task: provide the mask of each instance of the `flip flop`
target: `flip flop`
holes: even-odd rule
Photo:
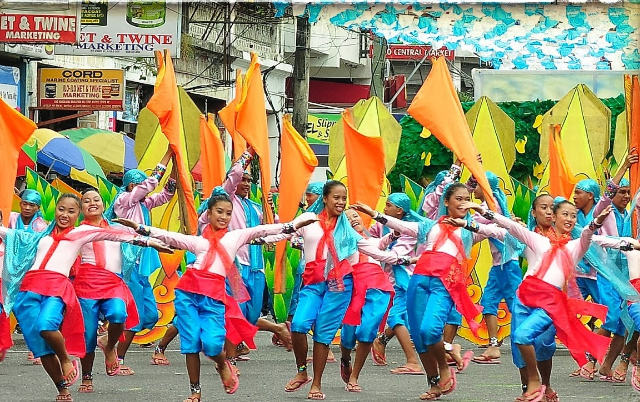
[[[309,377],[305,380],[292,380],[286,385],[291,385],[295,387],[293,388],[289,388],[285,387],[285,392],[294,392],[299,390],[304,386],[312,381],[314,379],[311,377]]]
[[[225,364],[226,364],[231,374],[232,378],[233,381],[234,379],[234,384],[232,388],[228,390],[226,389],[228,385],[223,381],[222,380],[223,388],[224,388],[226,393],[228,394],[232,394],[236,392],[239,386],[239,379],[234,368],[231,363],[227,360],[225,360]]]
[[[559,398],[557,392],[553,392],[549,394],[545,393],[545,402],[559,402]]]
[[[385,366],[387,365],[386,358],[385,356],[378,353],[372,346],[371,351],[371,357],[374,365],[377,366]]]
[[[472,362],[479,364],[500,364],[500,358],[495,358],[489,357],[482,355],[472,358]]]
[[[94,388],[92,384],[80,384],[78,391],[78,393],[94,393]]]
[[[632,372],[631,383],[633,387],[636,391],[640,392],[640,380],[638,380],[636,376],[638,369],[637,371],[638,366],[634,365],[632,369]]]
[[[435,400],[439,399],[442,394],[441,393],[439,394],[435,392],[431,391],[427,391],[418,397],[421,400]]]
[[[594,378],[596,370],[595,366],[593,370],[591,370],[587,369],[584,365],[580,368],[580,372],[579,376],[585,379],[591,380],[595,379]]]
[[[71,394],[69,393],[70,394],[61,395],[57,395],[55,401],[58,402],[73,402],[73,399]]]
[[[327,396],[323,393],[319,391],[315,392],[309,392],[307,398],[307,399],[312,400],[324,400],[326,397]]]
[[[106,360],[105,361],[105,370],[107,375],[110,376],[117,376],[121,369],[120,361],[117,357],[117,353],[114,349],[114,355],[116,359],[115,369],[113,369],[114,365],[111,366],[107,365]]]
[[[579,377],[580,375],[581,368],[579,368],[575,370],[569,374],[569,377]]]
[[[600,375],[599,378],[600,381],[614,383],[617,381],[614,381],[613,376],[614,375]]]
[[[252,359],[249,356],[245,355],[240,355],[240,356],[235,357],[236,361],[249,361]]]
[[[69,373],[65,374],[63,373],[64,377],[63,377],[68,387],[72,386],[79,378],[80,376],[80,372],[78,360],[74,359],[73,359],[71,363],[73,368],[72,369]],[[72,372],[74,372],[75,370],[75,372],[74,376],[70,377],[69,377]]]
[[[400,366],[396,368],[389,371],[393,374],[400,375],[425,375],[425,372],[422,370],[418,370],[405,366]]]
[[[149,364],[153,365],[162,366],[166,366],[170,365],[170,363],[166,357],[152,357],[151,363]]]
[[[343,381],[345,384],[349,384],[349,380],[351,375],[352,370],[351,363],[350,361],[346,361],[342,359],[340,361],[340,371],[341,377]]]
[[[468,351],[464,353],[462,360],[463,360],[463,364],[462,368],[457,368],[457,364],[456,367],[457,373],[459,373],[465,370],[468,366],[474,355],[474,351]]]
[[[361,392],[362,390],[362,389],[359,384],[355,383],[348,382],[345,388],[346,391],[351,392]]]
[[[449,382],[453,382],[449,389],[445,390],[447,391],[442,391],[442,395],[447,395],[451,393],[456,389],[457,385],[456,372],[454,368],[450,368],[450,375],[451,375],[449,379],[443,383],[439,383],[438,385],[441,389],[445,387]]]
[[[528,392],[522,395],[522,400],[528,402],[538,402],[542,401],[545,396],[546,387],[545,385],[541,385],[538,389]]]

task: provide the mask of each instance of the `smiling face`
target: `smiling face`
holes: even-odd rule
[[[567,234],[571,232],[575,226],[577,221],[577,208],[573,205],[569,203],[561,203],[556,210],[553,216],[553,220],[555,224],[556,231],[560,234]]]
[[[22,217],[26,219],[30,219],[38,212],[40,208],[37,204],[26,201],[20,201],[20,208],[21,212],[20,213]]]
[[[103,201],[99,193],[95,191],[88,191],[83,194],[81,201],[81,209],[82,213],[87,220],[93,220],[91,219],[101,218],[104,212],[104,206]]]
[[[463,186],[458,186],[450,193],[444,195],[449,197],[447,197],[444,202],[445,207],[447,207],[448,215],[454,218],[464,218],[468,211],[460,206],[464,203],[470,201],[470,195],[468,190]]]
[[[346,188],[342,185],[336,185],[331,188],[326,196],[323,196],[323,201],[325,204],[325,209],[330,217],[335,217],[342,213],[346,207],[347,201],[347,193]]]
[[[552,209],[553,203],[553,197],[548,195],[544,195],[537,198],[535,201],[534,207],[532,211],[532,214],[535,219],[537,224],[541,229],[546,230],[552,226],[553,222],[553,213]]]
[[[231,219],[233,207],[230,201],[225,200],[221,200],[214,203],[208,211],[209,217],[209,222],[213,229],[218,230],[227,228]]]
[[[239,196],[240,197],[244,198],[248,197],[250,191],[251,185],[251,176],[245,173],[243,176],[241,181],[237,186],[235,194]]]
[[[624,187],[620,187],[616,192],[612,200],[612,204],[621,212],[626,208],[629,203],[631,199],[631,192],[630,187],[626,186]]]
[[[352,227],[359,233],[363,233],[364,231],[364,224],[360,215],[357,211],[350,209],[345,212],[345,213]]]
[[[62,230],[73,227],[79,216],[80,212],[80,206],[76,199],[70,197],[66,197],[59,200],[56,206],[55,215],[55,219],[57,227]]]

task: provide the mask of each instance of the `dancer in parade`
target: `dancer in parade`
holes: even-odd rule
[[[524,280],[518,289],[518,297],[523,306],[529,309],[523,320],[516,318],[516,327],[512,336],[525,365],[527,380],[527,391],[516,401],[540,401],[545,398],[546,386],[541,382],[535,347],[537,338],[544,335],[551,326],[555,327],[558,338],[564,343],[581,366],[587,361],[586,352],[602,361],[610,340],[587,330],[577,317],[576,313],[602,317],[607,310],[604,306],[575,299],[570,299],[563,290],[567,285],[571,288],[575,273],[575,267],[584,256],[590,245],[595,231],[601,227],[606,217],[611,211],[611,207],[607,207],[591,222],[583,228],[579,238],[572,240],[570,234],[576,224],[578,212],[575,205],[563,199],[554,204],[553,210],[555,229],[546,237],[529,230],[518,223],[471,202],[464,204],[464,208],[474,209],[488,220],[505,228],[532,251],[528,256],[529,268]],[[640,248],[640,244],[633,239],[613,238],[599,236],[597,242],[606,247],[628,250]],[[485,226],[478,229],[480,233],[487,231]]]
[[[455,390],[457,385],[455,371],[448,366],[443,340],[443,331],[448,318],[454,306],[468,321],[473,332],[477,333],[480,325],[473,319],[480,313],[480,309],[474,305],[466,290],[467,262],[472,244],[482,240],[488,235],[499,236],[499,231],[496,227],[474,224],[485,227],[485,235],[473,234],[451,224],[452,219],[467,217],[468,209],[463,206],[470,201],[470,195],[465,185],[460,183],[453,183],[446,188],[440,202],[440,218],[436,221],[429,219],[419,222],[406,222],[376,212],[368,206],[358,203],[354,207],[389,227],[400,232],[417,238],[419,243],[426,243],[426,249],[420,256],[407,290],[407,305],[408,327],[426,373],[428,382],[431,388],[420,396],[420,400],[434,400]]]
[[[2,300],[0,300],[0,363],[5,359],[7,350],[13,345],[11,334],[9,318],[9,312],[5,311],[2,304]],[[0,237],[0,289],[2,289],[2,274],[4,263],[5,246],[4,242]],[[3,215],[1,210],[0,213],[0,227],[3,227]]]
[[[228,228],[232,219],[233,204],[231,198],[222,188],[217,187],[208,201],[207,215],[209,222],[200,236],[184,235],[138,224],[132,220],[120,219],[116,221],[133,228],[139,233],[152,236],[173,247],[188,250],[196,255],[196,260],[180,279],[175,291],[176,325],[181,336],[181,352],[185,354],[191,394],[184,402],[199,402],[201,398],[200,373],[200,351],[215,361],[225,390],[229,395],[238,390],[239,382],[236,372],[224,353],[225,336],[236,345],[242,340],[255,349],[253,338],[257,329],[243,317],[237,303],[248,300],[249,294],[231,257],[237,253],[240,248],[257,238],[278,233],[291,233],[315,221],[315,219],[299,219],[295,223],[262,225],[230,231]],[[226,294],[225,278],[229,283],[235,300]]]
[[[81,257],[80,266],[73,281],[73,285],[83,313],[85,331],[86,355],[81,359],[82,381],[78,392],[89,393],[94,392],[92,371],[97,343],[98,322],[100,314],[109,322],[107,340],[103,347],[105,362],[105,371],[108,376],[117,375],[120,369],[115,346],[123,331],[138,325],[139,319],[133,295],[122,278],[125,271],[129,276],[135,267],[135,254],[123,244],[109,241],[97,241],[84,245],[80,251]],[[104,206],[102,198],[96,189],[91,188],[83,192],[81,200],[81,212],[85,219],[80,224],[109,229],[109,223],[103,218]],[[171,251],[152,241],[150,245],[161,251]]]
[[[394,291],[393,302],[388,314],[387,321],[388,327],[374,340],[371,351],[374,364],[379,365],[386,365],[386,346],[391,339],[396,336],[405,356],[406,363],[391,370],[392,374],[409,374],[424,375],[407,329],[407,316],[406,293],[407,287],[415,266],[416,265],[392,265],[391,270]],[[391,193],[387,199],[384,210],[384,214],[403,220],[412,221],[420,220],[411,209],[410,197],[403,193]],[[400,255],[416,256],[416,238],[405,235],[401,235],[389,245],[388,249]],[[371,229],[372,236],[380,238],[390,233],[389,228],[377,222]]]
[[[513,315],[514,300],[517,289],[522,280],[522,273],[519,263],[519,255],[522,250],[517,247],[510,247],[507,242],[498,240],[490,237],[489,244],[493,262],[486,285],[479,304],[483,307],[483,317],[487,326],[489,341],[489,347],[479,356],[473,358],[474,363],[485,364],[492,364],[499,363],[501,354],[498,339],[498,306],[503,298],[509,310]],[[510,218],[506,195],[499,186],[499,178],[493,172],[485,172],[491,189],[493,197],[498,208],[497,213]],[[474,197],[482,202],[483,206],[487,207],[482,189],[478,186],[476,180],[470,180],[474,193]],[[489,224],[480,215],[476,214],[472,217],[479,223]]]
[[[173,177],[168,180],[163,190],[153,195],[148,195],[155,190],[166,171],[167,165],[171,159],[173,153],[169,145],[165,154],[150,176],[137,169],[133,169],[126,172],[123,177],[123,184],[105,215],[107,219],[122,218],[130,219],[141,224],[149,225],[151,221],[150,211],[153,209],[169,202],[175,193],[176,189],[176,182]],[[136,334],[145,329],[153,329],[159,317],[156,302],[151,284],[148,276],[161,265],[157,252],[151,249],[138,249],[137,254],[138,266],[131,273],[130,278],[125,278],[127,284],[133,295],[138,312],[139,322],[135,327],[125,330],[124,337],[117,345],[117,351],[120,368],[117,375],[132,375],[136,373],[129,367],[124,365],[125,356]],[[106,337],[101,337],[98,341],[101,347],[105,346]]]
[[[388,251],[388,257],[381,261],[379,255],[375,259],[362,253],[358,252],[358,262],[353,265],[354,288],[351,302],[345,316],[341,332],[341,376],[346,385],[346,390],[350,392],[358,392],[362,390],[357,381],[367,357],[371,350],[372,343],[376,336],[379,328],[387,313],[393,293],[393,287],[389,279],[389,275],[382,268],[379,261],[389,264],[396,264],[409,265],[411,261],[409,257],[399,258],[395,251]],[[367,241],[379,248],[382,241],[388,242],[388,240],[372,238],[366,229],[359,213],[354,210],[344,211],[353,229]],[[351,366],[351,351],[356,348],[355,363]]]
[[[44,368],[58,389],[57,401],[72,401],[68,388],[78,380],[80,373],[77,360],[72,360],[69,355],[83,357],[85,353],[84,330],[82,311],[71,282],[68,277],[80,250],[85,244],[100,240],[125,241],[140,245],[147,246],[147,241],[134,234],[84,225],[74,229],[74,225],[80,215],[80,201],[76,195],[66,193],[60,196],[56,204],[55,221],[42,233],[33,233],[0,227],[0,235],[6,244],[3,274],[3,284],[6,294],[4,307],[9,311],[13,311],[23,331],[27,345],[36,358],[40,357]]]

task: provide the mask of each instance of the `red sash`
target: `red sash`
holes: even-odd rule
[[[38,270],[44,270],[47,264],[52,256],[56,250],[60,242],[61,241],[66,239],[66,235],[74,228],[70,227],[61,231],[58,230],[58,227],[55,227],[52,231],[49,236],[52,237],[53,241],[52,245],[51,245],[38,268]]]
[[[201,268],[205,270],[212,266],[217,254],[220,259],[225,269],[228,282],[233,293],[234,298],[240,303],[250,300],[250,296],[238,269],[229,255],[219,241],[228,233],[228,228],[215,231],[209,223],[204,230],[201,236],[209,241],[209,248],[201,264]]]
[[[69,354],[80,357],[85,357],[84,323],[81,308],[77,298],[71,281],[63,274],[53,271],[38,269],[27,272],[21,284],[20,291],[30,291],[41,295],[53,297],[56,296],[61,298],[66,306],[62,323],[61,331],[65,340],[66,347]]]
[[[640,278],[630,279],[630,283],[639,293],[640,291]]]
[[[329,218],[325,209],[318,216],[319,220],[319,224],[323,231],[323,235],[318,244],[316,252],[316,261],[320,261],[324,256],[323,252],[325,247],[326,246],[335,266],[328,272],[327,279],[328,281],[333,280],[336,282],[338,291],[344,291],[344,286],[343,277],[352,272],[351,264],[345,260],[340,261],[338,257],[333,235],[337,222],[338,218]],[[323,267],[323,278],[324,276],[324,265]]]
[[[240,309],[236,299],[226,294],[225,287],[225,277],[214,273],[198,269],[188,268],[182,276],[175,288],[191,293],[203,295],[222,302],[225,304],[225,324],[226,336],[233,344],[237,345],[244,341],[250,349],[256,349],[254,338],[258,329],[247,321]]]
[[[125,323],[125,328],[128,329],[135,327],[139,322],[139,317],[134,298],[130,290],[124,281],[117,275],[104,268],[89,264],[81,264],[73,283],[77,298],[82,298],[96,300],[117,298],[123,300],[126,306],[127,316]],[[94,242],[94,246],[101,242]]]
[[[480,324],[473,320],[482,312],[482,307],[474,304],[467,290],[466,281],[466,277],[457,258],[443,252],[425,251],[420,257],[415,266],[414,275],[434,276],[440,278],[455,304],[455,308],[464,316],[467,321],[472,332],[477,336]]]
[[[609,346],[610,338],[596,334],[587,329],[578,318],[578,314],[596,317],[604,321],[608,307],[578,299],[571,299],[562,291],[556,287],[536,277],[527,276],[518,288],[517,295],[523,304],[531,308],[541,308],[550,316],[557,331],[558,338],[570,351],[579,366],[586,364],[587,359],[584,353],[588,352],[601,363]]]
[[[383,320],[382,325],[386,322],[386,316],[393,300],[394,290],[387,274],[383,271],[382,267],[378,264],[370,262],[359,262],[353,266],[354,287],[351,301],[344,318],[343,323],[349,325],[359,325],[361,321],[362,308],[365,303],[366,293],[368,289],[377,289],[391,293],[390,302]]]

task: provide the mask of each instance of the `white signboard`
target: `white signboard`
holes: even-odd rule
[[[20,88],[19,90],[20,72],[19,68],[10,66],[4,66],[0,65],[0,99],[4,100],[10,107],[14,108],[18,107]]]
[[[154,57],[154,51],[168,49],[173,57],[179,57],[180,44],[181,22],[179,4],[162,1],[126,1],[86,0],[82,2],[81,23],[81,30],[79,43],[75,45],[56,45],[55,54],[76,55],[109,56]]]

